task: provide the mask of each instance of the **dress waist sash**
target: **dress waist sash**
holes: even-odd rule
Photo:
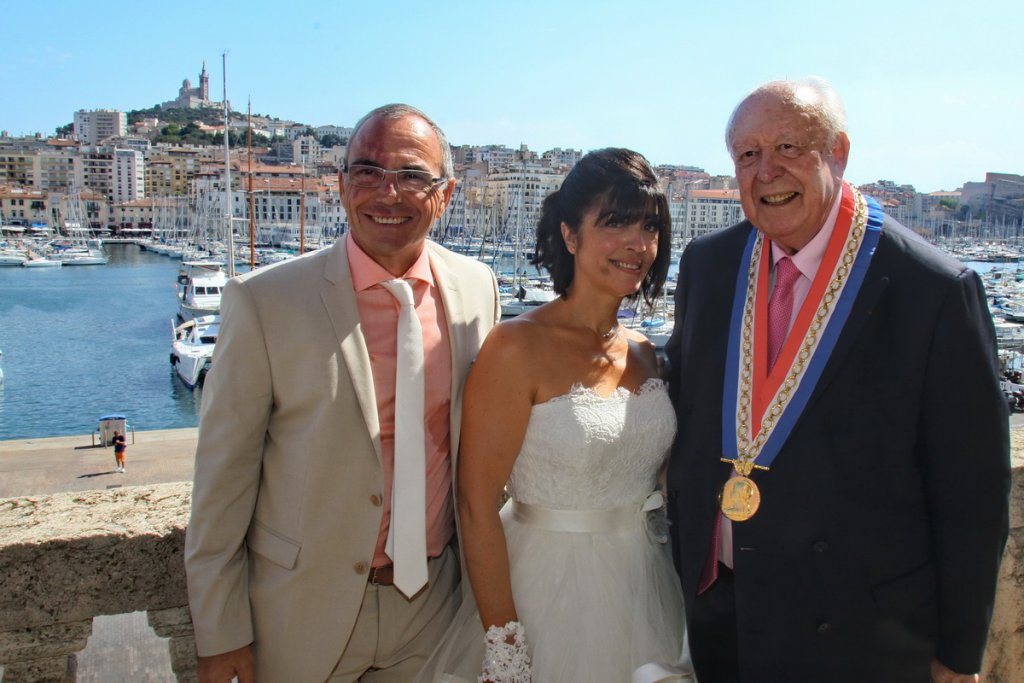
[[[646,513],[662,507],[665,501],[661,493],[656,491],[643,500],[633,504],[619,507],[603,509],[575,510],[557,509],[539,505],[525,503],[512,499],[508,504],[513,519],[517,522],[551,531],[587,533],[614,533],[633,530],[643,523]]]

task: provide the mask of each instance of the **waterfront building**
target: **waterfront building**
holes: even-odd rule
[[[122,111],[102,109],[93,111],[81,110],[74,112],[73,129],[73,136],[80,142],[87,145],[96,145],[110,137],[127,135],[127,115]]]
[[[180,200],[175,198],[165,197],[155,198],[149,197],[127,201],[113,205],[111,209],[111,225],[118,234],[127,235],[149,234],[157,227],[164,227],[168,216],[173,216]]]
[[[26,229],[18,232],[30,233],[28,229],[33,227],[47,229],[50,223],[49,203],[46,194],[39,190],[32,190],[19,187],[12,187],[0,186],[0,223],[6,227],[10,226]]]

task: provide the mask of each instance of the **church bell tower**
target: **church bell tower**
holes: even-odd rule
[[[209,92],[209,78],[206,69],[204,60],[200,77],[200,98],[204,101],[210,101]]]

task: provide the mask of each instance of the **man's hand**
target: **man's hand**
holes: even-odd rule
[[[198,658],[198,671],[200,683],[231,683],[233,678],[237,677],[238,683],[255,683],[253,658],[251,646],[245,646],[235,650],[220,654]]]
[[[934,658],[931,663],[930,679],[932,683],[978,683],[980,679],[979,675],[975,674],[959,674],[951,670]]]

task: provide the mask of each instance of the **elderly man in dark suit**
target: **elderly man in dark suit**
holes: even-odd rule
[[[690,639],[697,676],[704,683],[892,682],[909,683],[975,681],[981,665],[1000,559],[1007,535],[1009,475],[1007,411],[999,389],[993,328],[979,277],[883,214],[876,203],[842,180],[850,147],[843,107],[833,88],[819,79],[765,84],[740,102],[726,132],[747,221],[695,241],[684,251],[677,288],[675,329],[667,349],[679,427],[668,478],[678,568],[686,597]]]

